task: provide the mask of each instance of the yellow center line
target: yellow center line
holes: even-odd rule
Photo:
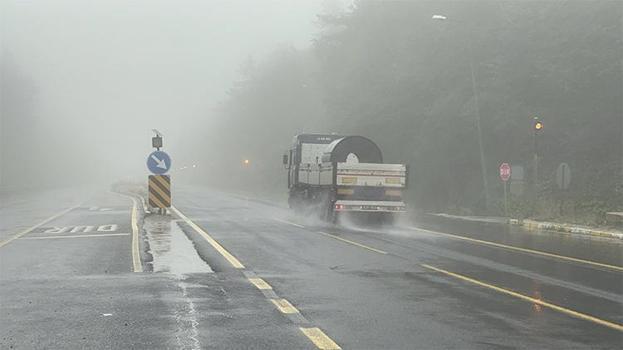
[[[190,226],[198,233],[215,249],[235,268],[240,269],[245,269],[244,265],[235,257],[231,254],[224,248],[206,232],[184,215],[176,208],[173,205],[171,208],[173,212]]]
[[[268,283],[261,278],[249,278],[247,279],[259,289],[262,290],[271,290],[272,288]]]
[[[623,331],[623,325],[600,319],[596,317],[585,314],[569,309],[538,299],[534,298],[506,289],[474,279],[469,277],[425,264],[421,264],[422,267],[474,284],[511,296],[545,307],[576,318],[584,320],[604,326],[620,331]]]
[[[132,201],[131,216],[132,240],[131,244],[132,258],[133,268],[133,272],[143,272],[142,264],[140,256],[139,238],[138,217],[138,203],[134,196],[129,195],[117,192],[110,191],[108,192],[112,193],[128,198]]]
[[[317,232],[325,236],[333,238],[340,241],[360,247],[380,254],[387,254],[387,252],[359,243],[346,239],[340,237],[335,235],[320,231]]]
[[[27,234],[49,222],[65,214],[78,207],[79,206],[73,206],[62,211],[25,230],[18,233],[0,242],[0,248],[21,237]]]
[[[430,233],[450,237],[452,238],[471,242],[496,247],[536,255],[544,256],[552,258],[590,265],[619,271],[623,271],[623,267],[619,266],[606,264],[572,257],[564,256],[546,252],[524,248],[516,247],[493,242],[476,239],[458,235],[413,227],[412,229]]]
[[[299,313],[298,309],[296,309],[290,302],[285,299],[270,299],[271,301],[282,313],[287,314],[292,314]]]
[[[325,350],[341,350],[341,347],[338,345],[330,338],[320,329],[315,327],[311,328],[307,328],[299,327],[302,333],[308,337],[314,344],[318,349]]]

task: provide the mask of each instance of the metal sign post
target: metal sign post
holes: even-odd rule
[[[558,167],[556,173],[556,178],[555,178],[558,189],[561,191],[561,195],[560,199],[559,210],[561,216],[563,215],[564,201],[564,197],[562,193],[567,190],[570,184],[571,180],[571,174],[569,165],[566,163],[561,163]]]
[[[533,204],[532,207],[532,213],[535,214],[535,209],[537,205],[539,188],[538,186],[539,182],[539,149],[538,142],[539,134],[542,133],[544,126],[543,122],[538,117],[534,117],[532,122],[533,138],[533,172],[532,197]]]
[[[502,163],[499,168],[499,173],[500,177],[503,182],[504,192],[504,208],[505,216],[508,217],[508,202],[507,187],[507,183],[511,176],[511,166],[507,163]]]
[[[154,175],[150,175],[148,178],[149,205],[154,208],[158,208],[159,214],[166,214],[166,208],[171,207],[170,175],[165,175],[171,168],[171,159],[168,154],[159,150],[163,146],[162,135],[159,131],[152,129],[156,135],[152,138],[152,146],[157,150],[148,155],[146,163],[148,168]]]

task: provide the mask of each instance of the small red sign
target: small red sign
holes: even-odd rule
[[[500,178],[505,182],[509,180],[511,176],[511,166],[507,163],[502,163],[499,168],[499,170]]]

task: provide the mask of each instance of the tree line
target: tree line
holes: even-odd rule
[[[242,67],[242,77],[230,90],[227,97],[211,114],[200,141],[208,171],[202,179],[209,183],[286,194],[285,175],[279,160],[296,133],[313,132],[366,135],[379,144],[387,161],[410,164],[408,203],[417,211],[440,211],[464,214],[502,214],[503,186],[497,171],[502,161],[525,167],[525,189],[536,188],[537,203],[526,195],[512,195],[511,215],[552,219],[560,217],[558,201],[564,198],[568,220],[587,222],[602,221],[606,211],[623,209],[623,144],[622,3],[618,1],[551,1],[543,2],[458,1],[404,2],[360,1],[347,13],[318,16],[318,32],[312,46],[302,50],[284,46],[259,62],[249,58]],[[539,135],[539,177],[536,186],[530,178],[534,148],[532,118],[539,117],[545,126]],[[553,175],[561,162],[569,163],[573,176],[570,188],[564,192],[557,190]],[[479,111],[482,134],[482,144],[491,203],[485,204],[476,122]],[[446,20],[433,20],[434,14],[443,15]]]

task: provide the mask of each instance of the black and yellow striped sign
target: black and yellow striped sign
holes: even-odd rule
[[[148,183],[149,185],[149,206],[156,208],[167,208],[171,207],[170,175],[150,175]]]

